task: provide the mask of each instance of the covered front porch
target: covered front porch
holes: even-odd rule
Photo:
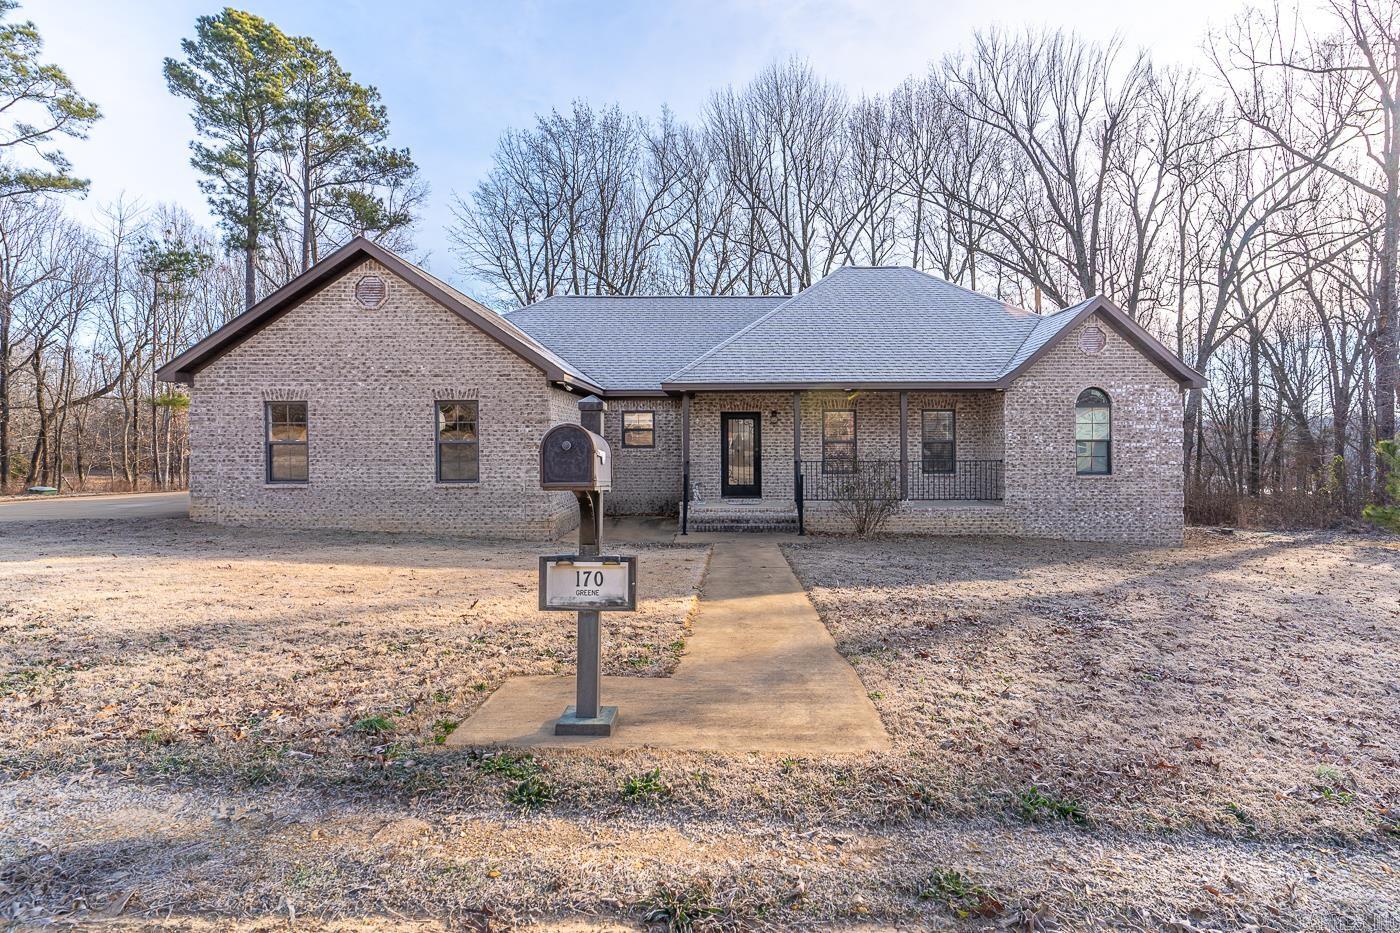
[[[871,390],[851,388],[753,392],[696,392],[681,397],[683,497],[679,511],[682,530],[734,531],[749,527],[769,531],[806,531],[809,525],[828,527],[842,500],[880,499],[894,501],[901,526],[911,520],[923,531],[948,522],[960,532],[976,531],[1003,510],[1004,393],[997,390]]]

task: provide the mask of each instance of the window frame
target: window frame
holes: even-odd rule
[[[442,485],[474,485],[480,483],[481,471],[480,405],[478,399],[436,399],[433,403],[432,427],[434,442],[435,483]],[[442,408],[451,405],[469,405],[473,407],[476,432],[476,440],[443,440],[441,436],[442,432]],[[469,447],[475,447],[476,475],[475,479],[444,479],[442,473],[442,452],[444,446]]]
[[[920,410],[920,466],[923,475],[952,475],[957,473],[957,417],[955,408],[926,408]],[[933,413],[946,413],[950,419],[950,439],[946,441],[939,440],[929,441],[927,434],[927,415]],[[949,452],[947,469],[931,469],[927,447],[928,443],[947,444]]]
[[[655,411],[651,409],[622,410],[620,427],[621,437],[621,447],[630,449],[654,449],[656,445]],[[649,428],[629,428],[627,422],[629,416],[639,416],[646,415],[649,421]],[[631,443],[628,438],[629,432],[645,432],[650,434],[651,438],[650,443]]]
[[[1078,395],[1074,406],[1075,420],[1075,460],[1077,476],[1111,476],[1113,472],[1112,440],[1113,428],[1113,407],[1111,397],[1107,391],[1097,386],[1090,386],[1082,390]],[[1105,413],[1105,436],[1101,438],[1083,438],[1079,436],[1081,427],[1080,414],[1081,410],[1095,410],[1102,409]],[[1104,465],[1103,469],[1092,469],[1092,463],[1096,458],[1093,446],[1089,446],[1087,454],[1080,456],[1080,444],[1094,445],[1103,444],[1102,458]],[[1103,399],[1102,404],[1084,405],[1085,397],[1090,393],[1098,393]],[[1087,469],[1083,466],[1082,460],[1087,459],[1090,465]]]
[[[264,400],[264,481],[265,485],[288,486],[300,486],[309,484],[309,403],[304,400]],[[300,405],[303,411],[305,434],[305,439],[300,441],[277,440],[273,436],[274,423],[272,409],[273,405]],[[273,474],[274,452],[276,447],[302,447],[306,464],[306,477],[301,479],[278,479]]]
[[[822,408],[822,473],[832,475],[854,475],[859,472],[858,459],[858,415],[855,407],[848,408]],[[850,414],[850,440],[832,440],[828,438],[827,419],[830,414]],[[850,469],[832,469],[832,461],[828,453],[830,447],[850,447]]]

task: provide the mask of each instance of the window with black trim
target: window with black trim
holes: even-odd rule
[[[265,403],[266,482],[271,483],[306,483],[308,479],[308,424],[307,403],[303,401],[274,401]]]
[[[655,436],[654,415],[653,411],[623,411],[622,416],[622,446],[626,448],[651,448],[655,446]]]
[[[839,474],[856,472],[857,466],[856,455],[856,414],[854,410],[842,410],[832,409],[823,412],[822,450],[823,472]]]
[[[1111,473],[1111,407],[1109,397],[1102,389],[1090,388],[1084,390],[1079,396],[1076,403],[1076,444],[1077,472],[1081,475],[1105,475]]]
[[[924,409],[921,413],[921,450],[922,472],[926,474],[950,474],[955,472],[956,466],[955,452],[956,438],[955,412],[950,410]]]
[[[474,400],[459,401],[437,401],[436,406],[436,480],[441,483],[469,483],[479,481],[478,403]]]

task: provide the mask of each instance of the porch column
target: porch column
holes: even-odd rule
[[[899,391],[899,440],[900,462],[899,467],[900,489],[900,500],[908,500],[908,391]]]
[[[688,507],[691,496],[691,482],[690,431],[692,394],[686,392],[682,395],[681,408],[682,499],[681,510],[681,535],[688,535]]]
[[[804,509],[804,494],[802,470],[801,435],[801,391],[794,391],[792,398],[794,478],[794,487],[793,494],[797,513],[799,534],[805,534]]]

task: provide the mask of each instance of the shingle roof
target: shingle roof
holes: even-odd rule
[[[1034,314],[910,268],[842,267],[665,379],[666,388],[712,385],[811,385],[856,386],[882,383],[955,385],[994,382],[1006,371],[1010,360],[1045,320]]]
[[[1081,303],[1040,318],[1003,369],[1001,375],[1007,375],[1026,362],[1039,350],[1052,340],[1065,328],[1071,325],[1082,311],[1095,302],[1092,298]]]
[[[787,300],[786,296],[740,297],[736,296],[634,297],[602,296],[555,296],[505,315],[505,320],[574,365],[609,392],[660,392],[663,379]]]

